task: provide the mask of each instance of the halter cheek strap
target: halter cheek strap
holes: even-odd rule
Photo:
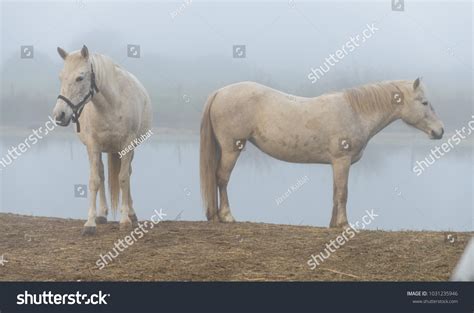
[[[70,100],[66,97],[59,94],[57,98],[62,100],[73,110],[72,120],[76,125],[76,130],[79,134],[80,128],[79,118],[84,108],[86,103],[90,101],[93,98],[94,94],[100,92],[96,84],[95,75],[92,64],[91,65],[91,84],[88,92],[79,103],[75,104]]]

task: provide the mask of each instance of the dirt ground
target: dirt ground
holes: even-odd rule
[[[100,270],[96,264],[98,259],[112,250],[116,241],[124,237],[131,232],[120,231],[117,222],[98,226],[96,235],[83,237],[81,231],[84,221],[78,220],[24,216],[1,213],[0,218],[0,261],[5,260],[0,267],[0,280],[5,281],[119,281],[278,281],[282,280],[297,281],[315,280],[320,281],[372,280],[377,281],[439,281],[447,280],[470,237],[471,233],[455,233],[446,241],[447,233],[426,231],[421,232],[407,231],[388,232],[384,231],[362,231],[337,250],[316,269],[312,271],[307,263],[312,254],[316,255],[323,251],[326,243],[340,235],[343,230],[310,227],[253,223],[240,223],[228,224],[201,222],[162,221]]]

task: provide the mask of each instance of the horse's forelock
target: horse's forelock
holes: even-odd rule
[[[73,67],[77,66],[81,64],[88,63],[88,61],[87,59],[83,57],[80,50],[76,50],[68,54],[67,59],[66,57],[65,63]],[[90,58],[93,56],[91,55],[88,57]]]

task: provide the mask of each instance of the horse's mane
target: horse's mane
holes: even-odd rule
[[[348,101],[356,112],[363,113],[368,113],[376,111],[391,112],[395,109],[396,105],[392,101],[393,92],[401,92],[406,96],[411,90],[411,81],[388,81],[386,82],[382,82],[370,84],[344,90],[344,96]]]
[[[119,68],[121,68],[122,67],[113,60],[113,59],[106,55],[97,53],[93,53],[95,54],[92,54],[92,62],[96,64],[99,66],[104,67],[108,69]]]

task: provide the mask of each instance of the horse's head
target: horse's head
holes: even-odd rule
[[[82,110],[83,106],[89,101],[93,94],[95,83],[95,79],[87,47],[84,45],[80,51],[68,53],[58,46],[57,50],[64,62],[64,66],[59,75],[61,83],[60,93],[53,111],[53,116],[59,126],[68,126],[72,118],[78,114],[78,110]]]
[[[441,139],[444,133],[443,123],[437,116],[431,103],[426,97],[423,85],[418,77],[414,82],[412,88],[412,92],[404,95],[403,104],[401,108],[401,119],[408,124],[428,134],[431,139]]]

